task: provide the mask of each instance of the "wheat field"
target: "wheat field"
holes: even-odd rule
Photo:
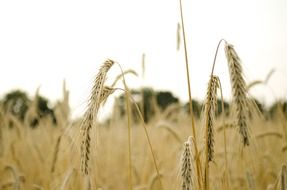
[[[56,125],[49,119],[42,119],[37,128],[32,128],[26,124],[19,121],[12,115],[1,113],[1,130],[0,181],[1,189],[130,189],[157,189],[182,189],[182,162],[185,142],[189,142],[191,155],[190,162],[190,175],[194,188],[189,189],[197,189],[197,178],[193,146],[188,137],[192,135],[189,114],[182,112],[171,112],[167,118],[165,113],[160,113],[152,121],[145,125],[141,123],[131,123],[131,159],[129,164],[129,148],[127,118],[112,118],[108,123],[95,123],[96,130],[91,130],[91,145],[89,165],[89,172],[87,176],[81,172],[81,136],[80,132],[81,120],[73,121],[60,114],[55,116],[61,119],[61,124]],[[224,125],[223,116],[215,117],[213,142],[214,142],[212,162],[209,162],[209,189],[283,189],[280,185],[285,184],[286,174],[283,166],[286,162],[287,146],[286,138],[287,134],[286,127],[287,119],[279,109],[277,115],[272,119],[257,118],[250,121],[250,146],[244,146],[236,126]],[[198,148],[202,163],[201,168],[205,167],[204,159],[205,153],[204,121],[196,118],[195,123],[198,136]],[[162,188],[159,181],[148,142],[145,136],[143,127],[146,127],[159,170]],[[230,123],[233,119],[225,117],[225,122]],[[13,128],[7,127],[13,122]],[[224,142],[224,133],[226,133],[226,142]],[[131,179],[128,178],[131,171]],[[67,109],[63,106],[62,110]]]
[[[120,73],[113,85],[109,86],[105,84],[109,68],[119,64],[110,59],[103,63],[96,75],[93,88],[88,102],[86,112],[81,118],[70,118],[69,93],[64,82],[63,89],[63,98],[57,102],[54,108],[54,118],[56,122],[50,117],[41,117],[37,111],[37,93],[27,109],[22,119],[16,116],[1,103],[0,122],[0,189],[94,189],[98,190],[119,189],[139,189],[143,190],[174,189],[285,189],[287,177],[286,165],[287,147],[286,113],[282,106],[278,106],[271,117],[259,110],[248,94],[248,88],[243,77],[240,59],[232,45],[223,40],[218,44],[225,43],[225,49],[230,71],[230,80],[233,95],[230,110],[218,112],[218,98],[223,99],[220,77],[215,75],[212,70],[206,96],[199,117],[195,117],[193,111],[185,111],[180,103],[171,104],[162,111],[156,101],[151,101],[155,111],[148,122],[144,120],[142,105],[134,100],[134,95],[128,86],[125,76],[129,71]],[[112,95],[115,91],[121,91],[124,112],[120,113],[119,107],[114,106],[113,113],[108,120],[101,122],[97,119],[97,114],[108,98],[117,98]],[[115,87],[122,79],[124,89]],[[33,123],[36,118],[37,124]]]
[[[77,118],[71,118],[72,111],[69,104],[69,92],[64,82],[62,99],[58,101],[49,112],[40,112],[41,103],[38,89],[33,98],[27,104],[24,111],[19,108],[19,102],[9,102],[1,101],[0,108],[0,190],[12,189],[16,190],[29,189],[48,190],[52,189],[69,190],[199,190],[265,190],[282,190],[287,189],[287,170],[286,166],[287,148],[287,123],[286,104],[279,104],[271,113],[264,109],[260,109],[259,105],[248,93],[250,89],[258,84],[264,84],[264,81],[245,81],[241,60],[234,46],[224,39],[219,41],[211,69],[205,97],[199,110],[195,107],[190,84],[189,72],[188,51],[186,45],[182,8],[180,3],[181,23],[177,26],[183,32],[177,36],[183,38],[183,43],[186,71],[186,85],[189,102],[185,105],[181,102],[172,103],[163,108],[153,93],[147,95],[143,88],[139,87],[136,91],[129,88],[129,82],[125,76],[129,74],[137,75],[136,71],[123,69],[122,65],[115,60],[107,59],[95,73],[95,78],[87,104],[85,113]],[[217,54],[220,48],[224,49],[229,73],[218,74],[214,72]],[[220,80],[223,75],[229,75],[232,91],[228,109],[224,106],[225,99]],[[114,99],[113,113],[104,121],[100,121],[98,115],[108,99]],[[112,85],[107,84],[106,80],[111,67],[118,67],[120,72]],[[141,73],[145,72],[144,62]],[[272,70],[266,80],[273,74]],[[121,95],[114,95],[117,91]],[[178,50],[181,44],[177,44]]]

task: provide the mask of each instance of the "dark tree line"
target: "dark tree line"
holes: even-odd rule
[[[176,103],[180,103],[178,98],[174,96],[171,92],[167,91],[155,91],[150,88],[145,88],[138,90],[132,90],[132,94],[135,98],[136,102],[139,106],[146,122],[147,122],[155,116],[156,111],[160,110],[162,112],[170,105]],[[274,118],[279,112],[283,114],[283,116],[287,118],[287,101],[279,101],[275,102],[272,106],[268,108],[259,102],[257,99],[251,98],[249,102],[255,109],[253,110],[249,110],[251,116],[253,111],[255,110],[262,114],[266,118]],[[223,111],[223,106],[226,115],[230,115],[231,107],[229,102],[218,99],[217,102],[217,110],[216,115],[220,115]],[[204,108],[204,102],[192,99],[192,105],[193,113],[196,118],[199,118],[203,112]],[[124,95],[119,96],[117,99],[119,103],[116,106],[120,108],[120,113],[122,117],[125,113],[125,99]],[[182,104],[182,109],[187,113],[189,113],[189,102]],[[136,108],[132,107],[133,113],[136,113]]]
[[[133,97],[133,99],[138,106],[140,110],[143,115],[145,122],[148,122],[156,113],[157,112],[161,112],[165,110],[168,106],[174,103],[178,103],[179,99],[173,96],[172,93],[165,91],[159,91],[157,92],[150,88],[144,88],[140,90],[132,90],[131,93]],[[119,113],[121,117],[125,115],[126,112],[125,95],[123,94],[116,99],[117,105],[116,103],[114,109],[119,109]],[[137,112],[137,110],[134,104],[132,104],[132,111],[134,119],[137,121],[139,120]]]
[[[20,90],[15,90],[6,94],[0,102],[2,109],[4,113],[10,113],[21,121],[24,121],[26,115],[28,111],[29,107],[31,107],[34,102],[35,106],[35,115],[32,119],[29,124],[33,127],[37,126],[39,122],[40,119],[45,117],[49,117],[52,119],[53,123],[56,123],[56,120],[53,108],[52,109],[49,105],[49,101],[48,99],[44,97],[39,95],[37,96],[33,99],[29,98],[27,94],[24,92]]]
[[[48,99],[39,95],[38,95],[32,99],[24,92],[19,90],[15,90],[6,94],[0,101],[1,110],[5,113],[9,113],[13,115],[21,121],[25,121],[24,120],[29,108],[34,104],[36,114],[34,118],[30,121],[30,125],[33,127],[37,126],[41,118],[50,117],[55,124],[57,123],[55,115],[55,111],[53,107],[51,107]],[[178,98],[174,96],[171,92],[167,91],[156,91],[150,88],[144,88],[139,90],[132,90],[131,93],[135,102],[138,106],[143,114],[144,119],[147,123],[149,121],[158,113],[164,112],[169,106],[173,104],[177,104],[181,105],[183,111],[187,113],[189,112],[189,103],[181,104]],[[263,105],[256,99],[251,99],[257,107],[260,112],[265,116],[269,118],[273,118],[279,113],[287,118],[287,101],[278,101],[273,104],[270,108],[267,108]],[[120,117],[124,116],[126,111],[125,98],[124,94],[123,94],[116,98],[114,109],[118,109]],[[203,102],[195,100],[193,100],[192,104],[195,117],[199,118],[203,111]],[[136,107],[132,104],[133,117],[137,122],[139,119]],[[225,101],[223,102],[225,113],[228,115],[230,111],[230,104]],[[222,101],[218,98],[218,108],[217,113],[218,115],[222,113]]]

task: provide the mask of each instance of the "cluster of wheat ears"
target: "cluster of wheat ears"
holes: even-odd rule
[[[199,150],[197,143],[195,129],[194,132],[184,144],[184,150],[182,156],[181,176],[182,176],[182,190],[195,189],[209,189],[209,162],[214,161],[214,146],[215,142],[214,137],[215,116],[217,108],[217,90],[220,89],[221,99],[223,99],[220,78],[214,74],[215,59],[208,84],[207,93],[204,108],[204,134],[205,142],[204,146],[205,152],[205,159],[201,161],[198,149]],[[109,58],[101,67],[95,79],[88,105],[81,127],[82,134],[81,147],[81,170],[84,175],[89,175],[89,164],[91,148],[90,143],[91,139],[90,132],[92,127],[96,127],[97,114],[101,104],[117,89],[109,86],[105,86],[106,76],[109,69],[113,66],[115,62]],[[221,40],[218,45],[218,48],[223,41],[225,44],[225,52],[228,64],[230,79],[232,90],[235,115],[235,122],[238,127],[242,142],[244,146],[248,146],[250,143],[250,138],[248,126],[248,111],[251,103],[249,102],[247,95],[246,83],[244,81],[240,59],[233,46],[224,40]],[[127,109],[129,109],[129,102],[132,101],[127,86],[125,90],[127,98]],[[159,182],[161,185],[160,175],[155,158],[154,163],[156,168]],[[228,175],[226,174],[224,179],[227,187],[228,185]],[[153,155],[153,150],[150,143],[150,148]],[[227,168],[227,160],[225,160],[226,164],[225,169]],[[145,136],[149,139],[147,132]],[[225,143],[225,152],[226,150],[226,141]],[[204,165],[200,164],[204,161]],[[141,115],[140,111],[137,112]],[[124,79],[124,73],[122,75]]]
[[[215,118],[217,107],[217,93],[219,88],[222,101],[223,100],[222,85],[221,87],[220,77],[214,74],[214,71],[218,50],[221,44],[224,43],[225,54],[227,61],[229,70],[230,82],[232,87],[234,120],[235,126],[237,127],[242,140],[243,147],[250,145],[249,114],[251,107],[255,105],[249,100],[247,92],[248,91],[246,83],[244,79],[240,58],[232,45],[222,38],[217,47],[210,77],[208,84],[206,97],[204,107],[204,130],[203,134],[205,141],[203,148],[204,152],[204,156],[202,156],[198,144],[198,138],[199,134],[196,134],[196,128],[192,111],[192,103],[190,87],[189,71],[183,19],[181,3],[180,5],[183,36],[185,52],[187,77],[190,108],[190,113],[192,129],[192,134],[184,144],[184,149],[182,154],[181,169],[182,184],[181,186],[182,190],[197,189],[210,189],[209,172],[209,164],[214,161],[214,150],[215,142],[214,137],[215,129]],[[97,119],[97,115],[100,105],[117,89],[109,86],[105,86],[106,77],[108,70],[116,63],[112,60],[107,60],[100,69],[96,77],[89,101],[88,107],[81,126],[82,133],[81,152],[81,170],[83,174],[89,176],[89,164],[91,148],[90,143],[91,139],[90,134],[90,129],[94,126]],[[225,161],[223,183],[224,188],[229,189],[229,182],[227,152],[226,133],[224,128],[224,147]],[[149,143],[151,152],[153,156],[153,160],[156,170],[160,188],[163,189],[161,177],[149,137],[145,128],[145,133]],[[128,88],[124,79],[124,73],[122,73],[126,95],[127,109],[130,113],[130,101],[132,101]],[[131,180],[131,144],[129,144],[129,189],[132,189]],[[131,143],[130,124],[130,115],[128,113],[129,143]],[[282,171],[287,170],[284,165]],[[142,117],[141,113],[138,108],[139,115]],[[285,186],[283,178],[282,181],[283,186]],[[224,110],[224,105],[221,106]],[[223,115],[225,114],[223,109]]]

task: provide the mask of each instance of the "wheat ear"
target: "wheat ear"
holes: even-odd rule
[[[232,92],[235,104],[237,121],[237,125],[239,126],[239,131],[242,137],[243,142],[244,146],[249,145],[249,135],[247,125],[247,114],[246,110],[247,104],[247,95],[246,84],[244,79],[242,70],[241,61],[238,55],[234,49],[233,45],[226,43],[225,46],[225,53],[227,58],[229,69],[231,84],[232,88]]]
[[[104,83],[106,79],[106,75],[108,71],[112,66],[115,62],[109,59],[101,66],[101,67],[96,77],[92,91],[89,101],[87,110],[84,115],[83,121],[81,127],[82,134],[81,151],[81,170],[83,174],[88,175],[89,162],[90,156],[90,143],[91,139],[90,135],[90,131],[93,125],[93,124],[97,117],[98,111],[99,108],[101,103],[106,99],[108,95],[111,91],[107,88],[104,87]]]
[[[207,161],[212,161],[214,156],[214,126],[215,114],[217,103],[217,97],[218,81],[218,77],[216,76],[211,76],[210,81],[209,79],[207,94],[205,105],[205,115],[206,139],[206,148],[207,152],[206,157],[207,155]]]
[[[205,104],[205,155],[205,174],[204,181],[205,189],[209,189],[209,162],[213,160],[214,154],[214,132],[215,112],[217,105],[217,90],[219,86],[218,77],[216,76],[211,76],[209,81],[208,86],[207,94]]]
[[[192,162],[192,158],[191,145],[191,141],[189,138],[184,144],[184,150],[182,156],[181,170],[182,184],[181,186],[182,190],[188,190],[192,189],[193,183]]]

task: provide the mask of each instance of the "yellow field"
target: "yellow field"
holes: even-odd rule
[[[129,189],[129,168],[128,133],[127,117],[120,118],[115,115],[107,122],[103,124],[95,124],[91,134],[91,147],[89,180],[80,172],[81,154],[80,149],[81,139],[80,126],[81,120],[73,121],[65,117],[64,110],[68,110],[64,101],[58,105],[61,112],[56,112],[56,117],[59,122],[56,126],[48,117],[40,120],[38,127],[32,128],[9,113],[1,112],[0,167],[0,189],[125,189]],[[286,139],[287,135],[286,125],[287,121],[282,110],[278,110],[275,118],[266,120],[262,117],[257,117],[250,121],[251,137],[250,146],[244,147],[237,128],[228,125],[224,128],[222,115],[217,117],[214,128],[215,140],[214,161],[210,163],[210,175],[209,179],[210,189],[279,189],[286,178],[286,171],[281,175],[281,166],[286,163],[287,145]],[[147,128],[161,177],[163,189],[181,189],[181,160],[184,144],[188,137],[192,135],[191,122],[189,115],[183,111],[175,111],[171,109],[170,113],[159,113],[146,126],[141,123],[131,122],[131,189],[161,189],[156,172],[147,139],[143,127]],[[196,125],[199,150],[203,168],[205,167],[204,160],[205,141],[203,119],[196,119]],[[227,166],[225,162],[224,144],[224,130],[226,128]],[[226,123],[231,123],[234,119],[230,116],[224,119]],[[196,177],[195,168],[192,168],[192,174]]]
[[[108,60],[102,64],[96,76],[86,110],[83,116],[78,119],[70,119],[69,94],[64,83],[63,94],[63,99],[56,104],[52,111],[47,105],[47,101],[39,96],[37,91],[34,100],[29,100],[20,92],[7,96],[1,104],[0,111],[0,189],[62,189],[129,190],[159,190],[164,189],[169,190],[180,189],[184,190],[195,189],[204,190],[253,189],[286,189],[287,179],[286,157],[287,151],[287,127],[286,107],[278,105],[272,112],[260,113],[256,103],[248,94],[248,89],[257,84],[247,85],[244,79],[240,59],[232,45],[222,39],[218,45],[225,43],[225,52],[228,64],[230,80],[232,91],[232,102],[229,103],[231,109],[218,111],[220,106],[225,109],[223,104],[219,105],[217,98],[223,99],[220,77],[214,74],[215,58],[207,88],[206,97],[199,117],[193,114],[201,111],[194,110],[191,95],[189,78],[187,78],[190,112],[185,110],[181,104],[171,104],[165,109],[160,108],[158,99],[152,94],[145,94],[143,90],[135,95],[128,87],[124,75],[136,72],[123,72],[117,77],[114,84],[109,86],[105,84],[109,69],[114,65],[119,66],[116,61]],[[113,113],[107,121],[99,123],[98,114],[105,102],[116,91],[124,92],[122,96],[117,98]],[[124,89],[117,88],[117,82],[122,78]],[[187,76],[189,76],[187,55],[185,55]],[[145,122],[147,115],[150,122]],[[23,99],[14,99],[19,96]],[[11,101],[6,101],[9,96]]]

